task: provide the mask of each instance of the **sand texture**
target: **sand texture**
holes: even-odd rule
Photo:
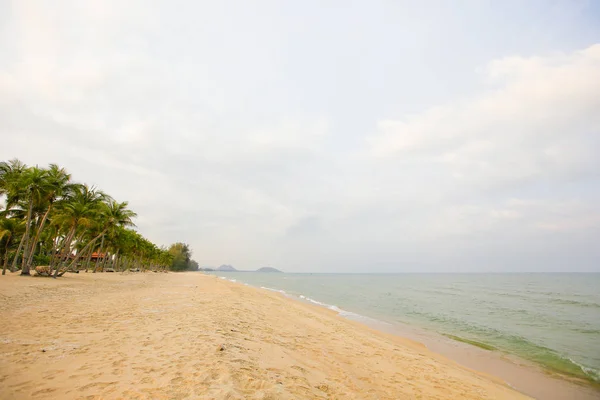
[[[467,369],[429,351],[422,345],[376,331],[355,322],[346,320],[325,309],[286,298],[276,293],[241,285],[198,273],[92,274],[79,273],[56,279],[8,275],[0,278],[0,399],[343,399],[515,399],[528,398],[492,378]]]

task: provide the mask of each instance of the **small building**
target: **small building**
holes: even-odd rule
[[[105,253],[93,252],[91,255],[90,261],[94,262],[97,261],[104,261],[107,256],[107,254]]]

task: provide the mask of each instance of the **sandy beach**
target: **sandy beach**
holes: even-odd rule
[[[419,343],[377,331],[338,316],[331,311],[283,297],[278,294],[233,283],[199,273],[91,274],[67,274],[59,280],[35,277],[3,276],[0,280],[0,398],[5,399],[268,399],[524,399],[528,397],[510,388],[500,380],[464,367],[429,350]]]

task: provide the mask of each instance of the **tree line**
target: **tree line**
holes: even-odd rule
[[[97,271],[151,270],[156,271],[197,269],[198,264],[191,259],[191,250],[186,243],[174,243],[169,248],[157,246],[133,229],[136,213],[128,208],[128,202],[119,202],[97,188],[73,181],[71,175],[64,168],[52,163],[46,168],[29,166],[16,159],[0,162],[0,199],[4,198],[4,205],[0,207],[0,262],[3,276],[8,268],[13,272],[20,270],[22,275],[30,275],[32,269],[37,268],[38,273],[55,277],[61,276],[68,271],[90,270]]]

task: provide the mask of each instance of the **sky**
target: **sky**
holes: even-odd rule
[[[292,272],[409,272],[600,271],[600,1],[477,1],[174,1],[61,1],[0,0],[0,160],[17,158],[32,166],[58,163],[72,173],[74,180],[96,185],[137,212],[137,230],[159,245],[182,241],[189,243],[201,266],[232,265],[241,270],[269,266]]]

